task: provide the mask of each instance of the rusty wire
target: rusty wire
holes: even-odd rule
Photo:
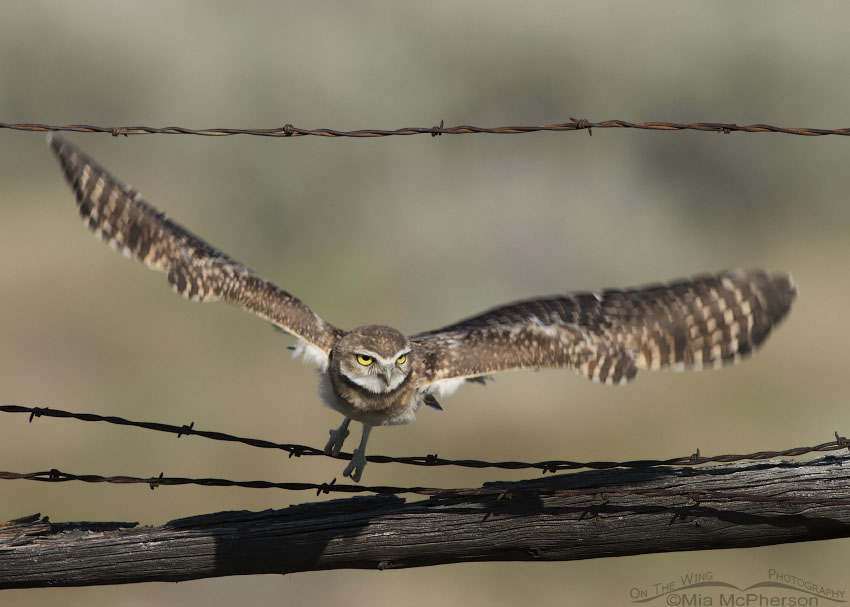
[[[494,134],[519,134],[545,131],[552,132],[565,132],[585,130],[591,135],[593,129],[623,128],[649,130],[674,131],[692,130],[725,133],[737,132],[758,133],[779,133],[805,136],[850,135],[850,128],[825,129],[801,127],[784,127],[761,124],[740,125],[732,123],[702,122],[690,123],[660,122],[632,122],[621,120],[608,120],[600,122],[591,122],[585,119],[570,118],[570,122],[539,125],[484,127],[465,125],[446,127],[442,120],[438,126],[426,127],[407,127],[393,130],[375,129],[363,129],[344,131],[326,128],[306,129],[287,124],[281,127],[261,129],[223,128],[194,129],[178,126],[160,127],[138,126],[124,126],[112,127],[81,124],[63,125],[51,125],[39,123],[10,123],[0,122],[0,129],[43,132],[56,131],[95,133],[109,133],[114,136],[149,134],[183,134],[209,136],[249,135],[269,137],[291,137],[308,136],[331,137],[376,137],[418,135],[427,134],[433,136],[483,133]]]
[[[727,454],[703,457],[698,450],[690,455],[661,460],[651,459],[620,461],[590,461],[550,460],[534,462],[508,461],[494,462],[468,459],[456,460],[441,458],[435,455],[397,457],[380,455],[368,455],[367,461],[377,463],[396,463],[419,466],[452,466],[477,469],[492,468],[512,470],[535,469],[544,473],[579,469],[646,468],[660,466],[691,466],[715,462],[727,463],[799,456],[811,453],[850,449],[850,441],[835,431],[835,440],[812,446],[797,447],[783,450],[762,451],[746,454]],[[260,439],[240,437],[220,432],[200,430],[194,427],[194,422],[181,426],[152,422],[131,421],[121,417],[71,412],[56,409],[13,405],[0,405],[0,412],[29,414],[31,423],[35,417],[70,418],[88,422],[103,422],[175,434],[179,437],[193,435],[214,440],[240,443],[255,447],[287,451],[290,457],[309,456],[313,455],[326,456],[323,450],[304,445],[272,442]],[[340,453],[337,458],[351,460],[352,453]]]
[[[343,484],[337,485],[335,479],[328,483],[307,483],[259,481],[240,481],[218,478],[165,477],[162,473],[156,477],[146,478],[126,476],[79,475],[52,469],[48,471],[25,473],[0,471],[0,480],[27,480],[52,483],[76,481],[88,483],[133,484],[148,484],[152,490],[160,486],[195,485],[209,487],[235,487],[261,489],[273,488],[294,491],[316,491],[316,495],[335,493],[371,493],[385,495],[414,494],[444,499],[453,498],[486,498],[498,500],[527,496],[569,497],[585,497],[593,500],[606,502],[613,497],[635,497],[684,498],[687,505],[696,506],[704,502],[742,502],[813,506],[850,506],[850,498],[824,498],[750,494],[738,492],[661,489],[606,489],[602,488],[568,489],[533,486],[518,486],[512,483],[502,486],[497,483],[491,483],[481,488],[438,488],[426,487],[370,486]]]

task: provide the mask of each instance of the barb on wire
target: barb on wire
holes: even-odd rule
[[[27,480],[52,483],[75,481],[89,483],[130,484],[149,484],[152,489],[159,486],[195,485],[209,487],[235,487],[259,489],[280,489],[292,491],[316,491],[317,495],[335,493],[370,493],[386,495],[413,494],[442,498],[494,498],[498,501],[520,496],[585,497],[607,501],[612,497],[659,497],[682,498],[694,505],[705,502],[753,502],[813,506],[850,506],[850,499],[782,496],[719,491],[695,491],[687,489],[604,489],[596,488],[574,489],[561,489],[553,487],[521,486],[511,483],[509,489],[494,482],[482,488],[448,488],[382,486],[368,486],[345,484],[336,484],[336,479],[328,483],[306,483],[262,481],[240,481],[218,478],[165,477],[162,473],[158,477],[147,478],[124,476],[79,475],[52,469],[48,471],[25,473],[0,471],[0,480]]]
[[[441,458],[436,455],[398,457],[378,455],[367,455],[368,462],[381,463],[396,463],[419,466],[452,466],[477,469],[492,468],[508,470],[537,469],[545,473],[581,469],[644,468],[660,466],[693,466],[708,463],[727,463],[748,460],[763,460],[781,457],[793,457],[813,453],[834,451],[847,448],[850,452],[850,441],[835,431],[835,440],[812,446],[797,447],[783,450],[761,451],[745,454],[726,454],[711,456],[702,456],[698,449],[694,454],[661,460],[649,459],[622,461],[593,461],[549,460],[534,462],[508,461],[495,462],[469,459],[457,460]],[[282,450],[289,453],[290,457],[311,456],[326,456],[323,450],[304,445],[272,442],[260,439],[240,437],[220,432],[201,430],[194,428],[194,422],[188,425],[179,426],[154,422],[140,422],[114,416],[104,416],[87,413],[76,413],[56,409],[13,405],[0,405],[0,412],[29,414],[30,422],[36,417],[70,418],[90,422],[103,422],[175,434],[179,437],[193,435],[214,440],[240,443],[255,447]],[[351,459],[352,453],[339,453],[339,459]]]
[[[627,128],[632,129],[671,131],[695,130],[728,134],[732,132],[763,133],[767,132],[807,136],[839,135],[850,136],[850,128],[827,129],[800,127],[784,127],[761,124],[740,125],[732,123],[700,122],[690,123],[660,122],[632,122],[621,120],[608,120],[600,122],[591,122],[585,119],[570,118],[570,122],[539,125],[484,127],[465,125],[447,127],[442,120],[439,126],[425,127],[408,127],[391,130],[377,129],[362,129],[347,131],[326,128],[306,129],[287,124],[281,127],[258,129],[220,128],[194,129],[177,126],[161,127],[139,126],[121,126],[113,127],[81,124],[61,125],[51,125],[40,123],[10,123],[0,122],[0,129],[43,132],[56,131],[95,133],[108,133],[114,136],[149,134],[182,134],[208,136],[248,135],[285,138],[304,136],[335,137],[353,137],[357,138],[416,135],[427,134],[434,136],[446,134],[458,135],[465,134],[517,134],[539,132],[565,132],[587,130],[590,135],[593,129]]]

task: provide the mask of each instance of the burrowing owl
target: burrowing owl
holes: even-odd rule
[[[320,394],[326,405],[342,413],[344,420],[325,446],[326,453],[338,456],[352,419],[363,424],[362,440],[343,474],[358,482],[366,465],[365,448],[372,426],[411,423],[422,404],[440,409],[438,398],[453,392],[462,382],[504,371],[546,367],[569,368],[595,381],[611,384],[627,383],[642,369],[698,369],[737,361],[763,342],[774,327],[787,313],[797,292],[790,276],[759,271],[733,271],[633,289],[559,295],[507,304],[437,330],[407,336],[389,326],[371,325],[345,332],[320,318],[298,299],[265,280],[167,218],[72,145],[51,133],[47,139],[74,191],[83,222],[111,247],[164,273],[175,292],[195,301],[228,301],[270,322],[298,339],[294,352],[320,368]]]

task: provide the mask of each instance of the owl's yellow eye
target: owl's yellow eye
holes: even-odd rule
[[[372,364],[374,360],[372,356],[365,355],[361,354],[357,354],[357,362],[364,366],[368,366]]]
[[[407,356],[406,358],[406,354],[402,355],[397,359],[397,364],[401,365],[405,363]]]

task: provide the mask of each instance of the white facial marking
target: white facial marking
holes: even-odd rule
[[[380,370],[366,372],[366,374],[358,374],[354,373],[342,366],[341,373],[352,382],[370,392],[376,394],[381,394],[390,392],[394,390],[404,381],[406,374],[399,371],[395,372],[392,376],[389,385],[384,379]]]
[[[404,381],[407,376],[407,373],[399,369],[395,369],[393,373],[390,383],[386,388],[387,391],[391,391],[396,389]]]
[[[378,394],[386,392],[387,386],[380,378],[372,374],[362,375],[353,374],[343,367],[341,371],[344,376],[355,384],[363,388],[372,393]]]
[[[382,394],[394,391],[401,385],[408,375],[407,368],[407,361],[401,365],[397,363],[399,357],[410,353],[410,348],[405,348],[389,358],[382,357],[371,351],[363,349],[354,351],[354,356],[358,358],[363,357],[370,359],[371,363],[365,365],[357,361],[353,371],[343,365],[340,370],[345,377],[357,385],[374,394]]]

